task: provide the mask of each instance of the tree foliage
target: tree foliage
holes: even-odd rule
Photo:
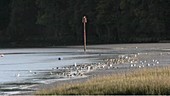
[[[97,43],[108,43],[143,42],[158,42],[162,40],[166,40],[170,39],[170,29],[169,25],[170,19],[170,0],[0,0],[0,12],[1,16],[0,17],[0,34],[2,35],[0,40],[3,41],[8,40],[9,44],[11,41],[16,43],[20,42],[25,43],[23,42],[29,41],[31,46],[33,43],[31,42],[37,42],[35,46],[39,43],[43,45],[76,44],[80,44],[84,41],[82,40],[83,34],[82,18],[85,14],[88,18],[87,29],[87,37],[88,43],[92,44]]]
[[[36,29],[35,31],[36,27],[36,23],[35,23],[37,19],[36,17],[37,15],[37,11],[35,10],[37,10],[34,0],[12,0],[11,3],[11,13],[9,25],[7,31],[8,29],[8,33],[9,37],[12,41],[19,41],[26,40],[32,38],[34,38],[34,35],[36,35]]]

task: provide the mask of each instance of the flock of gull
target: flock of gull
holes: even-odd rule
[[[140,68],[156,66],[161,62],[159,60],[153,59],[149,61],[147,60],[142,60],[144,61],[138,59],[139,54],[128,54],[126,55],[118,55],[118,56],[114,58],[110,58],[104,59],[100,62],[93,63],[89,64],[80,64],[74,63],[73,65],[62,67],[56,67],[51,69],[51,71],[47,72],[46,71],[46,75],[50,76],[50,75],[59,77],[60,79],[61,77],[64,78],[76,77],[85,76],[84,74],[89,72],[91,71],[98,70],[102,70],[102,69],[104,70],[109,69],[111,70],[118,69],[125,65],[126,63],[127,65],[125,66],[129,66],[126,68]],[[36,75],[38,75],[38,72],[33,72],[30,70],[29,69],[29,73]],[[14,76],[19,77],[22,75],[18,73]],[[59,57],[58,60],[63,60],[63,58]],[[120,66],[119,66],[120,64],[125,64]],[[3,54],[2,56],[4,56]],[[100,55],[101,57],[101,54]]]
[[[126,68],[140,68],[154,66],[158,65],[161,62],[158,60],[152,59],[151,61],[143,60],[144,61],[140,60],[139,61],[138,54],[133,54],[129,55],[120,55],[115,58],[104,59],[100,62],[88,64],[80,64],[74,63],[73,65],[62,67],[56,67],[51,69],[51,71],[47,72],[46,73],[47,76],[55,76],[60,78],[64,78],[79,77],[86,76],[83,74],[90,72],[90,71],[99,70],[113,70],[121,68],[121,67],[125,65],[118,66],[121,64],[127,64],[128,67]],[[30,71],[28,72],[35,74],[33,75],[37,75],[37,73],[35,72]],[[62,60],[64,58],[58,58],[58,60]],[[20,74],[15,75],[18,77],[20,77]]]

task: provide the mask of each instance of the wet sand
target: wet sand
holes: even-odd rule
[[[98,76],[103,76],[113,74],[128,73],[126,72],[137,70],[144,68],[150,68],[155,67],[168,66],[170,65],[170,61],[169,56],[170,56],[169,45],[167,44],[148,44],[142,45],[144,44],[138,45],[133,44],[131,45],[124,45],[126,46],[118,45],[108,45],[107,47],[103,49],[103,45],[93,47],[89,46],[89,49],[86,54],[99,54],[95,57],[98,58],[99,62],[88,64],[75,64],[71,66],[66,66],[62,68],[62,72],[59,72],[60,73],[65,73],[58,75],[58,70],[59,70],[56,65],[56,69],[51,70],[52,73],[48,74],[46,74],[46,76],[53,75],[54,77],[56,76],[61,76],[63,77],[59,79],[49,80],[49,83],[43,84],[34,85],[34,86],[30,88],[37,91],[39,90],[52,88],[58,86],[60,86],[65,83],[74,83],[87,81],[89,79]],[[33,91],[25,93],[20,93],[26,95],[34,94],[34,91]],[[82,68],[84,68],[83,72],[81,74]],[[97,49],[99,48],[100,50]],[[116,54],[111,54],[114,53]],[[114,55],[117,54],[119,55]]]
[[[117,57],[111,58],[113,57],[109,58],[104,56],[102,60],[100,62],[92,64],[86,64],[90,66],[91,65],[95,66],[95,68],[90,70],[90,71],[84,73],[83,76],[70,77],[66,79],[62,80],[59,80],[49,84],[43,84],[35,87],[37,91],[38,90],[47,89],[52,88],[57,86],[61,86],[62,84],[69,83],[75,83],[82,82],[86,81],[91,78],[103,76],[114,74],[118,74],[123,73],[121,74],[127,73],[131,71],[137,70],[145,68],[151,68],[165,66],[169,66],[169,61],[165,63],[163,59],[162,61],[163,57],[164,59],[168,59],[170,54],[165,52],[164,53],[160,52],[156,52],[158,53],[142,53],[132,54],[118,55]],[[99,58],[101,58],[100,56]]]

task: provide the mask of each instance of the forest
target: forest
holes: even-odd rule
[[[36,47],[66,45],[79,45],[83,44],[83,28],[82,17],[85,16],[87,17],[87,44],[104,44],[127,43],[141,43],[162,42],[170,40],[170,0],[0,0],[0,47]]]

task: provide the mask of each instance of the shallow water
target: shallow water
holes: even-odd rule
[[[1,94],[5,91],[10,92],[9,88],[10,89],[18,89],[17,85],[21,86],[22,85],[27,85],[26,83],[30,82],[29,83],[28,85],[31,85],[33,83],[40,83],[44,80],[36,79],[34,79],[40,75],[41,74],[47,72],[52,69],[52,68],[65,66],[72,65],[75,63],[79,64],[82,63],[90,63],[95,61],[95,59],[91,58],[92,59],[87,58],[87,59],[85,58],[90,56],[92,57],[96,55],[94,54],[89,55],[84,53],[81,49],[77,48],[25,48],[23,49],[2,49],[1,48],[0,53],[5,55],[2,57],[0,57],[0,94]],[[40,78],[45,78],[43,77],[38,77]],[[57,59],[60,58],[61,60]]]
[[[21,91],[32,91],[29,87],[36,84],[43,83],[52,82],[49,80],[53,79],[57,79],[57,77],[47,76],[49,71],[53,68],[66,66],[71,65],[75,63],[80,64],[88,63],[97,62],[104,58],[109,58],[124,54],[140,54],[143,60],[152,61],[150,60],[156,59],[160,59],[158,60],[162,63],[159,64],[169,65],[170,63],[170,44],[168,43],[162,44],[164,43],[159,43],[161,44],[126,44],[104,45],[99,45],[89,46],[87,47],[87,51],[85,54],[83,51],[83,47],[81,46],[73,46],[62,48],[28,48],[4,49],[0,49],[0,53],[5,55],[3,56],[5,57],[0,57],[0,94],[14,94]],[[128,69],[128,65],[122,65],[120,66],[127,67]],[[59,61],[58,58],[62,58]]]
[[[47,70],[58,66],[58,67],[67,65],[74,64],[74,62],[88,62],[88,60],[76,60],[69,59],[67,58],[73,57],[68,53],[59,53],[62,52],[69,52],[68,50],[60,49],[52,49],[48,48],[50,49],[10,49],[4,50],[6,49],[1,50],[1,54],[2,52],[5,56],[0,58],[0,83],[12,82],[26,79],[32,77],[34,72],[40,71],[43,70]],[[59,57],[63,59],[64,60],[58,60]],[[79,55],[78,53],[77,56]]]

